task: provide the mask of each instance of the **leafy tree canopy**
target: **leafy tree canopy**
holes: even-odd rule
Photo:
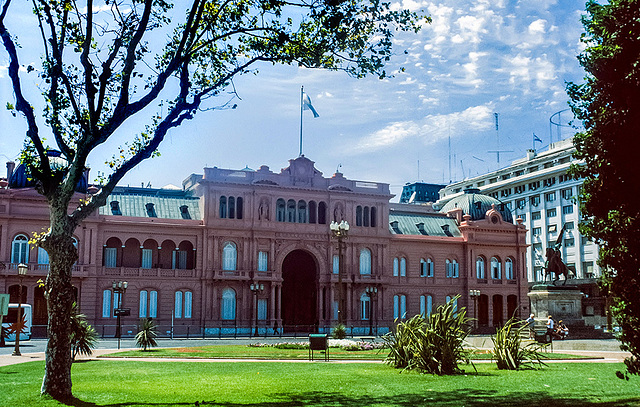
[[[573,175],[585,178],[580,198],[583,220],[579,231],[600,244],[599,263],[603,271],[603,286],[610,296],[612,312],[622,329],[623,349],[631,351],[632,357],[626,360],[628,371],[637,375],[640,371],[640,279],[640,206],[638,202],[640,187],[637,165],[637,147],[640,128],[640,2],[628,0],[613,0],[604,6],[590,0],[587,4],[587,14],[582,19],[585,30],[581,40],[587,47],[578,58],[586,73],[583,84],[568,83],[567,90],[572,100],[571,105],[574,113],[584,124],[586,130],[575,137],[576,157],[585,161],[583,166],[573,166]]]

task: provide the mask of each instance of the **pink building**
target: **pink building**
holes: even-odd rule
[[[101,335],[112,336],[115,332],[114,310],[120,300],[112,288],[113,281],[128,281],[122,307],[130,309],[131,315],[122,317],[123,335],[135,334],[139,318],[154,317],[162,333],[197,336],[246,335],[257,327],[260,334],[325,331],[337,323],[339,308],[346,326],[356,334],[384,333],[399,319],[430,311],[450,298],[460,295],[458,306],[468,307],[470,316],[478,318],[478,327],[488,329],[505,321],[512,315],[528,316],[527,281],[524,266],[525,226],[514,224],[510,213],[498,200],[472,191],[453,200],[439,213],[424,205],[390,204],[389,184],[349,180],[338,172],[328,179],[303,155],[290,161],[288,167],[276,173],[264,166],[256,171],[205,168],[203,175],[190,175],[183,183],[183,189],[161,189],[118,187],[112,194],[108,204],[75,231],[80,257],[72,273],[80,307]],[[37,280],[45,277],[49,266],[46,252],[29,244],[28,237],[49,225],[45,202],[20,175],[21,167],[8,166],[8,179],[0,182],[0,292],[8,292],[16,303],[18,295],[17,265],[22,262],[29,265],[29,275],[24,279],[23,301],[34,305],[34,335],[45,333],[46,307]],[[345,220],[351,225],[341,258],[329,228],[331,222]],[[480,296],[472,299],[469,290],[479,290]],[[342,276],[338,271],[343,260]]]

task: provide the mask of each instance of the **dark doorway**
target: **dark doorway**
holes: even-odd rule
[[[285,331],[313,332],[318,321],[317,310],[317,268],[315,260],[311,254],[301,250],[296,250],[288,254],[284,260],[282,268],[283,283],[282,284],[282,318]]]
[[[493,326],[495,327],[502,326],[504,321],[503,320],[503,295],[493,295],[493,305],[492,303],[493,310]]]
[[[519,318],[520,316],[516,314],[518,306],[517,296],[515,295],[508,295],[507,298],[507,317],[510,318],[516,317]]]
[[[478,299],[478,326],[483,327],[488,326],[489,322],[489,311],[488,296],[482,293]]]

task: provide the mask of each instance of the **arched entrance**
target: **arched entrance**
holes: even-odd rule
[[[283,278],[281,307],[283,324],[285,331],[313,332],[318,322],[317,307],[317,267],[316,262],[313,256],[307,252],[302,250],[294,250],[285,257],[282,267],[282,274]]]

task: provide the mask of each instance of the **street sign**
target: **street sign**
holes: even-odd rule
[[[114,311],[114,315],[117,316],[129,316],[130,314],[130,308],[116,308]]]
[[[7,315],[8,311],[10,296],[9,294],[0,294],[0,315]]]

